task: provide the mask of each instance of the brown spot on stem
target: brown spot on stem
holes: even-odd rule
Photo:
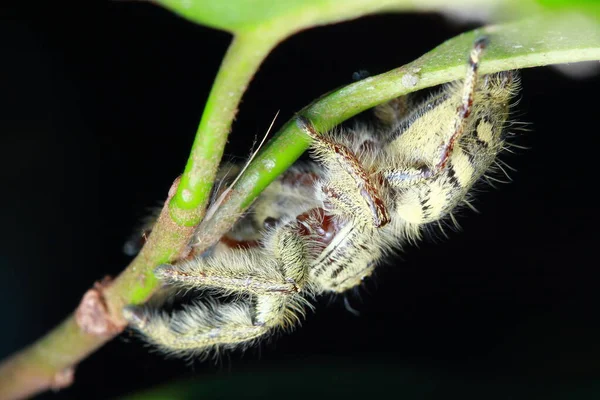
[[[182,177],[182,175],[179,175],[173,182],[168,192],[168,196],[167,201],[171,200],[172,196],[173,198],[177,191],[177,189],[178,187]]]
[[[93,288],[88,290],[83,296],[81,301],[75,313],[75,319],[78,326],[85,332],[94,336],[107,337],[120,333],[126,326],[112,318],[108,310],[104,296],[104,289],[111,284],[111,278],[107,276],[101,281],[95,283]]]

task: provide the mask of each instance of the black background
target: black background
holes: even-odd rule
[[[551,386],[552,396],[570,398],[600,381],[599,304],[596,251],[599,222],[596,191],[598,164],[598,98],[600,79],[573,80],[548,67],[522,71],[523,89],[517,112],[533,129],[516,142],[531,148],[502,158],[517,170],[512,184],[486,190],[476,198],[481,214],[465,211],[459,218],[463,231],[450,233],[450,239],[427,239],[384,267],[349,302],[361,314],[357,317],[345,309],[343,297],[322,300],[300,329],[245,352],[228,354],[218,362],[189,362],[152,353],[128,333],[105,346],[78,366],[75,385],[61,392],[44,394],[43,399],[101,399],[115,397],[181,378],[197,378],[207,389],[201,398],[229,398],[236,394],[274,398],[343,394],[348,399],[389,392],[404,398],[446,398],[480,392],[482,398],[535,398]],[[105,274],[116,275],[130,260],[122,252],[122,245],[146,210],[164,198],[173,179],[182,171],[210,86],[230,39],[228,34],[193,24],[151,4],[118,2],[96,9],[23,9],[5,15],[0,26],[2,61],[0,84],[0,192],[0,316],[0,358],[36,340],[73,310],[83,292]],[[261,138],[277,110],[282,110],[276,128],[313,99],[334,88],[351,82],[353,72],[364,69],[375,75],[407,63],[446,40],[476,25],[454,24],[437,15],[407,14],[375,16],[305,31],[285,41],[268,57],[244,97],[225,155],[230,161],[246,157],[256,136]],[[221,386],[208,390],[217,381]]]

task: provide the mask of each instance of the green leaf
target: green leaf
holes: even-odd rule
[[[342,0],[228,0],[224,1],[206,0],[158,0],[157,3],[193,22],[234,33],[268,27],[269,34],[280,32],[294,32],[304,28],[347,20],[372,13],[390,11],[435,11],[452,9],[461,10],[492,8],[496,10],[504,7],[517,10],[524,9],[524,5],[531,4],[531,0],[454,0],[450,3],[446,0]]]
[[[568,11],[577,10],[585,13],[589,16],[593,16],[596,18],[600,18],[600,1],[596,0],[537,0],[535,1],[545,9],[551,11]]]
[[[311,120],[317,129],[323,132],[359,113],[401,95],[462,78],[464,74],[468,55],[476,38],[484,35],[489,37],[490,43],[483,57],[479,72],[485,74],[507,70],[592,60],[600,60],[600,25],[597,20],[578,14],[559,13],[540,16],[500,25],[493,25],[462,34],[444,43],[410,64],[383,74],[360,81],[329,93],[304,109],[299,113]],[[293,120],[286,124],[253,161],[233,189],[234,195],[224,202],[209,221],[204,222],[202,228],[206,235],[206,244],[210,243],[224,233],[233,222],[232,217],[244,211],[265,187],[290,166],[308,147],[309,141]]]
[[[369,14],[393,11],[455,11],[467,16],[471,10],[478,15],[489,15],[492,20],[512,18],[529,15],[533,12],[558,10],[565,11],[579,10],[589,14],[600,15],[600,3],[596,0],[454,0],[450,2],[446,0],[322,0],[228,0],[224,1],[206,0],[159,0],[155,2],[193,22],[234,33],[268,27],[269,34],[273,35],[279,32],[282,37],[300,29],[352,19]]]

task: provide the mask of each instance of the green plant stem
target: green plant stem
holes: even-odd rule
[[[264,59],[279,42],[298,31],[314,26],[337,22],[377,12],[411,9],[434,9],[444,0],[430,0],[422,5],[405,0],[348,0],[341,6],[336,0],[320,0],[309,3],[303,0],[278,4],[254,2],[239,3],[235,6],[208,1],[185,2],[178,0],[159,0],[159,4],[195,22],[231,31],[235,36],[224,58],[207,101],[183,175],[178,191],[171,203],[171,215],[174,220],[185,226],[195,225],[201,221],[217,171],[238,105],[248,85]],[[461,0],[461,4],[471,4],[478,0]]]
[[[174,261],[187,247],[196,225],[203,215],[212,185],[238,104],[249,82],[264,59],[278,42],[293,31],[287,28],[273,31],[257,29],[236,35],[223,61],[207,103],[185,171],[177,186],[173,187],[157,222],[147,242],[135,259],[110,285],[103,287],[100,299],[108,320],[115,330],[101,334],[86,332],[78,322],[75,313],[35,343],[0,363],[0,399],[20,399],[51,388],[61,388],[71,383],[74,366],[105,343],[115,337],[126,325],[121,313],[124,305],[144,303],[157,288],[158,282],[152,273],[156,265]]]
[[[534,67],[554,64],[596,60],[600,60],[600,28],[596,22],[578,14],[568,15],[549,15],[480,29],[465,33],[448,41],[411,63],[383,74],[365,79],[327,94],[302,110],[299,114],[310,120],[318,131],[324,132],[353,116],[377,105],[409,93],[462,78],[466,67],[467,54],[477,36],[488,35],[491,39],[480,67],[480,73],[485,74],[508,70]],[[232,193],[219,207],[209,219],[202,222],[200,229],[203,233],[200,245],[204,249],[218,241],[221,236],[231,228],[238,218],[264,189],[294,162],[308,147],[310,142],[298,127],[294,118],[283,126],[275,136],[252,162],[232,189]]]
[[[102,288],[101,299],[106,309],[106,316],[117,329],[100,335],[86,332],[79,324],[74,313],[49,333],[30,346],[0,364],[0,399],[20,399],[51,388],[60,388],[68,385],[75,365],[119,333],[126,324],[121,314],[123,307],[129,304],[140,304],[149,298],[159,285],[152,271],[157,265],[175,260],[186,248],[192,236],[195,226],[203,215],[216,172],[238,104],[249,82],[264,59],[282,37],[276,34],[269,35],[262,31],[257,30],[235,36],[220,68],[207,103],[185,171],[177,187],[173,186],[172,191],[178,189],[174,197],[171,193],[147,242],[136,258],[111,284]]]
[[[0,363],[0,399],[20,399],[51,388],[61,388],[70,384],[74,366],[105,343],[115,337],[126,325],[121,313],[124,305],[144,303],[156,289],[159,284],[152,272],[156,265],[173,261],[185,250],[192,236],[195,226],[202,217],[233,119],[237,111],[237,107],[248,84],[264,59],[278,42],[293,31],[289,25],[285,29],[269,30],[256,29],[235,35],[221,66],[209,97],[184,174],[172,191],[177,190],[174,196],[170,195],[147,242],[136,258],[112,283],[102,289],[101,298],[108,320],[119,329],[99,335],[86,332],[79,324],[74,313],[49,333],[30,346]]]
[[[27,348],[7,359],[0,366],[0,399],[16,399],[25,398],[49,389],[58,389],[69,384],[69,378],[61,384],[60,379],[61,373],[68,375],[73,373],[68,370],[80,359],[84,358],[101,346],[104,342],[91,335],[85,334],[77,324],[74,315],[71,315],[49,333]]]
[[[281,39],[279,35],[267,35],[257,30],[242,33],[235,35],[219,70],[208,98],[179,188],[171,203],[171,214],[174,220],[182,225],[189,226],[196,225],[202,218],[222,155],[233,120],[237,112],[238,105],[249,83],[264,59]]]
[[[103,332],[88,332],[81,324],[74,313],[50,332],[31,345],[0,364],[0,399],[20,399],[51,388],[57,389],[69,385],[71,381],[73,368],[79,362],[118,334],[126,325],[121,313],[123,306],[130,304],[138,304],[144,302],[159,285],[152,272],[156,265],[174,260],[185,250],[194,231],[193,227],[178,226],[169,216],[168,207],[164,207],[148,240],[138,255],[124,271],[111,283],[101,285],[101,304],[97,305],[102,313],[99,322],[108,322],[112,328]],[[175,183],[169,194],[175,193]]]

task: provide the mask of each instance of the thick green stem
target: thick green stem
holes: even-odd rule
[[[202,217],[237,107],[248,84],[262,62],[276,44],[290,32],[282,30],[274,32],[256,30],[237,35],[231,45],[219,71],[207,103],[186,168],[181,180],[177,180],[171,189],[169,196],[146,244],[129,266],[113,282],[98,284],[85,294],[76,312],[38,341],[0,364],[0,399],[20,399],[48,389],[68,386],[72,382],[75,365],[123,330],[126,324],[121,313],[124,305],[144,303],[157,288],[159,283],[152,272],[157,265],[173,261],[185,251],[197,224]]]
[[[103,344],[94,337],[83,332],[77,324],[74,315],[72,315],[46,335],[29,347],[6,360],[0,366],[0,388],[2,388],[0,399],[20,399],[48,389],[59,389],[70,384],[73,377],[73,366],[79,359],[84,358]]]
[[[237,35],[234,39],[220,68],[208,100],[184,174],[172,187],[169,196],[146,244],[129,266],[113,282],[98,284],[85,294],[76,312],[38,341],[0,364],[0,399],[20,399],[48,389],[68,386],[72,382],[75,365],[123,330],[126,324],[121,313],[124,305],[144,303],[157,288],[159,283],[152,272],[157,265],[173,261],[185,251],[197,224],[202,217],[237,107],[246,88],[259,66],[272,49],[285,35],[282,30],[272,33],[257,30]]]
[[[357,114],[382,103],[412,92],[462,78],[465,71],[468,52],[476,38],[483,35],[490,37],[490,44],[484,56],[480,69],[482,74],[554,64],[596,60],[600,59],[600,32],[598,24],[593,20],[578,14],[555,14],[471,31],[449,40],[413,62],[402,67],[383,74],[365,79],[327,94],[298,113],[309,119],[320,133],[326,131]],[[206,248],[218,241],[221,236],[230,229],[237,219],[263,190],[295,161],[309,147],[309,140],[298,127],[294,118],[283,127],[252,162],[233,188],[232,193],[200,228],[202,234],[200,248]]]
[[[257,31],[245,32],[235,36],[226,54],[216,78],[205,107],[185,170],[182,176],[181,183],[177,192],[171,203],[171,215],[180,225],[191,226],[196,225],[202,218],[222,155],[227,141],[227,137],[236,114],[238,105],[249,83],[264,59],[282,37],[275,35],[267,35]]]
[[[69,385],[72,381],[75,365],[122,331],[126,324],[121,314],[124,305],[143,303],[159,285],[153,274],[154,266],[176,259],[178,255],[185,251],[194,231],[194,227],[183,227],[176,224],[169,216],[168,209],[165,205],[147,242],[136,258],[114,281],[99,283],[85,294],[77,310],[49,333],[31,345],[0,364],[0,399],[21,399],[49,389],[58,389]],[[176,191],[177,179],[170,191],[168,201]]]

